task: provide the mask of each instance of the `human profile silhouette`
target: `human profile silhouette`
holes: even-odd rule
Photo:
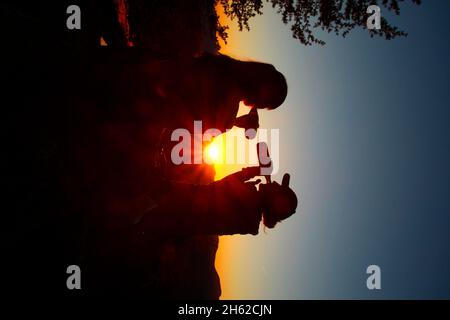
[[[204,104],[198,103],[190,107],[198,110],[194,111],[204,123],[204,128],[217,128],[222,132],[234,126],[247,129],[251,128],[255,129],[259,128],[257,109],[263,109],[272,110],[278,108],[285,100],[288,88],[285,77],[270,64],[259,62],[237,60],[225,55],[217,55],[207,54],[197,58],[196,63],[199,67],[198,79],[200,84],[198,93],[204,93],[207,98]],[[236,118],[239,109],[239,105],[241,101],[252,109],[250,113]]]
[[[101,113],[103,119],[118,121],[146,122],[154,128],[164,127],[169,130],[180,128],[193,129],[193,121],[202,121],[203,130],[214,128],[224,132],[234,126],[247,129],[259,127],[257,110],[273,110],[282,105],[287,95],[288,87],[285,77],[271,64],[252,61],[241,61],[225,55],[205,53],[195,57],[172,59],[143,59],[135,61],[128,57],[129,53],[118,51],[108,55],[108,59],[94,66],[89,66],[82,70],[75,70],[71,78],[66,80],[76,89],[77,96],[86,95],[90,99],[95,98],[95,103],[91,112]],[[249,114],[237,117],[240,101],[252,108]],[[79,81],[78,72],[84,81]]]

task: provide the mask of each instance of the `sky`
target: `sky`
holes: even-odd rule
[[[261,230],[258,236],[221,236],[216,266],[221,277],[222,299],[411,299],[450,298],[450,84],[449,1],[426,1],[420,6],[403,3],[401,15],[390,21],[409,32],[408,37],[390,41],[369,37],[366,31],[353,31],[346,39],[332,35],[321,35],[327,45],[307,47],[292,38],[290,29],[267,3],[262,15],[250,20],[251,31],[238,32],[236,22],[230,22],[229,41],[221,51],[234,57],[271,63],[286,76],[289,88],[288,96],[284,104],[276,110],[260,112],[260,128],[275,128],[280,130],[280,171],[274,178],[279,182],[284,172],[291,173],[291,186],[300,198],[297,213],[273,229]],[[381,267],[381,290],[368,290],[366,286],[366,267],[373,264]],[[227,171],[218,167],[218,177]],[[389,15],[382,7],[382,15]]]

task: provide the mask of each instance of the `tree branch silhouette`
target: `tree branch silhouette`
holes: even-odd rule
[[[367,29],[366,22],[368,15],[366,11],[369,5],[379,5],[399,16],[400,10],[399,2],[404,2],[404,0],[266,0],[276,11],[281,17],[284,24],[290,25],[293,38],[298,39],[302,44],[307,46],[315,44],[323,45],[326,43],[315,35],[315,30],[321,30],[345,37],[355,28]],[[238,26],[241,32],[243,29],[250,30],[249,22],[252,17],[263,14],[262,10],[264,5],[263,0],[216,0],[216,4],[222,6],[225,14],[232,20],[237,20]],[[388,40],[407,35],[407,33],[390,24],[386,18],[382,17],[381,22],[381,29],[377,30],[369,30],[370,37],[379,36]],[[228,36],[226,32],[219,32],[219,36],[226,42]],[[421,0],[409,0],[415,4],[420,5]],[[218,25],[218,30],[225,30],[226,26]]]

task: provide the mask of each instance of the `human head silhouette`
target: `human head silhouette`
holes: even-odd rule
[[[260,109],[267,109],[271,110],[280,106],[286,98],[288,89],[286,80],[282,73],[276,70],[272,64],[260,63],[255,62],[249,63],[247,62],[243,67],[243,81],[242,85],[243,91],[242,93],[243,97],[242,99],[245,105]]]
[[[289,186],[290,177],[289,174],[284,174],[281,185],[276,182],[274,182],[267,184],[261,184],[260,189],[263,194],[263,222],[266,227],[270,228],[274,228],[277,223],[291,216],[296,210],[298,202],[296,194]]]

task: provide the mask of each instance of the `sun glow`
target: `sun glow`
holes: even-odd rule
[[[219,162],[220,158],[220,152],[218,144],[213,141],[211,144],[210,143],[206,149],[206,154],[209,161],[210,162],[213,164],[215,164]]]

